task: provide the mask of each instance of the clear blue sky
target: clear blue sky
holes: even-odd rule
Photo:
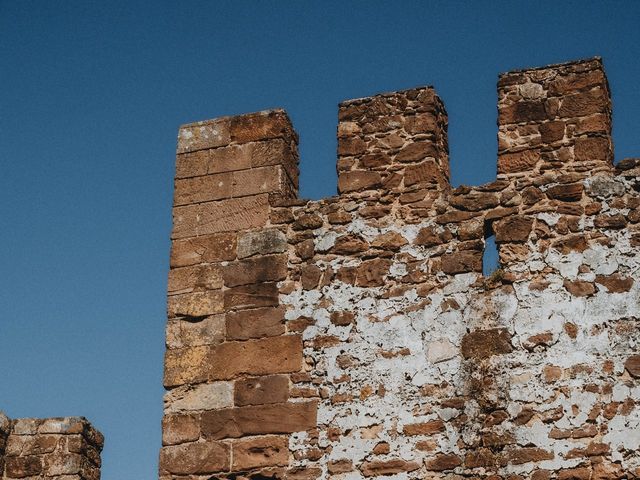
[[[486,182],[494,178],[496,157],[496,81],[499,71],[603,55],[613,93],[616,158],[640,155],[640,2],[557,2],[265,1],[56,1],[0,0],[0,219],[0,408],[12,417],[85,415],[106,435],[103,480],[156,479],[162,400],[162,365],[173,170],[177,128],[181,123],[277,107],[286,107],[301,137],[301,192],[304,197],[318,198],[335,193],[335,139],[337,102],[345,99],[433,83],[449,111],[453,184]]]

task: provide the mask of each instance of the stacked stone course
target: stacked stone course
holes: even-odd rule
[[[90,425],[86,419],[79,417],[40,419],[30,418],[11,420],[0,412],[0,477],[4,480],[15,480],[20,479],[33,480],[37,479],[48,480],[100,480],[101,454],[104,441],[102,435]]]
[[[626,159],[613,166],[609,89],[600,58],[502,74],[498,84],[498,179],[482,186],[450,188],[446,110],[432,87],[426,87],[344,102],[339,107],[338,144],[338,196],[318,201],[298,200],[297,137],[284,112],[278,110],[185,125],[179,132],[169,295],[161,479],[249,478],[324,479],[396,478],[577,479],[631,478],[640,475],[639,343],[640,293],[639,160]],[[489,277],[481,275],[485,239],[493,234],[499,248],[500,269]]]

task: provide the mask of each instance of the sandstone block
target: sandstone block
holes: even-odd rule
[[[554,95],[564,95],[577,92],[581,90],[590,89],[597,86],[604,85],[606,81],[601,67],[596,69],[579,74],[561,75],[549,83],[549,94]]]
[[[285,332],[284,319],[284,307],[268,307],[249,310],[234,311],[226,313],[226,324],[227,338],[230,340],[245,340],[255,338],[269,337],[281,335]]]
[[[40,475],[43,471],[42,458],[38,456],[25,456],[23,457],[7,457],[5,460],[5,475],[9,478],[15,478],[15,479]]]
[[[405,168],[404,177],[404,186],[412,186],[417,184],[434,185],[443,185],[447,183],[446,178],[441,168],[432,160],[427,160],[427,161],[414,165],[410,165]]]
[[[195,123],[181,126],[179,131],[178,138],[177,153],[184,153],[223,146],[229,144],[231,140],[228,121],[227,119],[219,119],[215,120]]]
[[[366,190],[380,187],[381,183],[381,178],[379,173],[371,171],[365,171],[357,170],[342,173],[339,175],[338,184],[338,189],[339,193],[345,193]]]
[[[431,435],[439,433],[445,431],[445,426],[443,421],[438,419],[426,422],[405,425],[403,428],[403,433],[410,436],[419,435]]]
[[[499,107],[499,125],[534,122],[538,122],[544,120],[549,119],[546,111],[544,102],[539,100],[533,101],[522,101],[506,106]]]
[[[208,366],[207,366],[209,347],[205,346],[199,346],[185,348],[168,350],[165,352],[164,369],[164,384],[165,388],[169,388],[190,383],[202,383],[208,380]]]
[[[472,192],[464,194],[451,196],[449,200],[450,204],[457,208],[469,211],[478,211],[493,208],[499,205],[499,198],[495,193],[489,192]]]
[[[269,206],[267,193],[256,196],[237,198],[191,205],[175,207],[173,211],[173,227],[172,238],[175,239],[255,228],[264,226],[268,220]]]
[[[345,311],[337,311],[331,313],[330,318],[331,323],[337,326],[347,326],[354,323],[355,317],[353,312]]]
[[[277,281],[285,279],[287,275],[287,259],[286,255],[269,255],[241,260],[222,267],[225,287],[234,287],[243,285]]]
[[[220,343],[225,340],[225,322],[224,315],[213,315],[206,317],[190,317],[186,319],[174,319],[168,321],[166,329],[166,347],[172,349],[203,345],[210,345]]]
[[[402,460],[403,459],[390,459],[392,460],[376,461],[367,461],[363,463],[360,469],[365,477],[369,477],[398,474],[404,472],[409,472],[419,469],[420,465],[418,462]]]
[[[356,280],[356,284],[359,286],[368,287],[384,285],[385,277],[388,273],[392,262],[389,259],[377,259],[367,260],[363,262],[357,267]]]
[[[196,265],[188,267],[174,268],[169,271],[168,286],[168,294],[173,295],[193,292],[199,290],[212,290],[222,288],[223,282],[221,268],[217,265]]]
[[[470,251],[459,251],[448,254],[446,254],[441,257],[442,261],[441,267],[443,272],[449,274],[455,274],[473,272],[482,272],[482,252]]]
[[[287,401],[289,394],[289,378],[284,375],[273,375],[267,376],[243,379],[235,381],[234,400],[236,406],[256,405],[267,404],[283,403]]]
[[[247,435],[278,434],[290,433],[309,430],[316,427],[317,402],[296,402],[270,405],[250,406],[207,412],[202,415],[202,430],[204,437],[213,439],[236,438]]]
[[[287,239],[284,233],[277,229],[266,229],[261,231],[251,232],[247,232],[239,235],[238,242],[238,258],[242,259],[253,256],[258,254],[262,255],[286,252],[287,246]]]
[[[210,291],[189,293],[169,296],[167,310],[170,318],[181,316],[182,317],[204,317],[217,314],[224,311],[224,303],[225,297],[221,290],[212,290]]]
[[[263,307],[276,307],[279,303],[277,283],[261,283],[259,284],[244,285],[231,288],[224,292],[224,309],[229,310],[255,309]]]
[[[543,143],[552,143],[563,139],[565,132],[565,123],[561,121],[554,121],[552,122],[544,123],[539,126],[539,130],[541,135],[541,139]]]
[[[509,332],[506,328],[493,328],[485,330],[476,330],[466,334],[462,339],[461,350],[464,358],[480,360],[488,358],[494,355],[510,353],[513,349],[511,342],[511,336]]]
[[[634,283],[634,279],[631,277],[624,277],[618,273],[610,275],[596,275],[596,283],[602,285],[606,288],[608,292],[613,293],[622,293],[630,291],[630,290]]]
[[[172,445],[195,441],[199,440],[200,434],[200,423],[199,416],[195,415],[164,415],[162,422],[162,441],[163,445]]]
[[[554,453],[537,447],[530,447],[526,448],[522,448],[509,451],[506,455],[506,459],[508,463],[517,465],[532,462],[540,462],[546,460],[552,460],[554,457]]]
[[[607,137],[585,137],[583,138],[576,139],[574,149],[574,156],[576,161],[611,161],[612,155],[610,141]]]
[[[636,378],[640,378],[640,355],[632,355],[628,357],[625,363],[625,368],[632,376]]]
[[[427,470],[436,471],[444,471],[453,469],[462,464],[462,460],[458,456],[454,454],[437,454],[435,457],[427,461],[426,464]]]
[[[285,436],[267,435],[269,436],[254,437],[231,441],[233,463],[232,468],[233,471],[241,471],[256,468],[278,466],[286,466],[289,462],[289,457],[288,438]]]
[[[361,138],[357,137],[340,137],[338,140],[338,155],[343,156],[349,156],[360,155],[366,152],[366,144]]]
[[[297,142],[297,136],[285,111],[280,109],[264,111],[229,118],[229,129],[231,140],[237,143],[244,143],[276,138],[283,138]]]
[[[241,374],[258,375],[266,375],[276,373],[286,373],[298,371],[302,365],[302,340],[297,334],[242,342],[228,342],[213,346],[192,347],[166,351],[165,360],[165,386],[170,387],[188,383],[202,383],[206,381],[231,379]]]
[[[595,294],[595,287],[592,283],[578,280],[572,281],[565,279],[563,285],[567,291],[573,295],[578,297],[589,296]]]
[[[229,445],[221,442],[213,442],[212,441],[173,446],[166,446],[161,449],[160,456],[160,470],[161,474],[185,475],[192,475],[196,474],[205,475],[229,470],[230,466],[230,449]]]
[[[570,118],[587,116],[598,113],[604,113],[608,110],[609,100],[603,89],[598,88],[589,91],[568,95],[562,98],[558,114],[560,118]]]
[[[536,149],[531,149],[513,153],[504,153],[499,155],[498,160],[498,173],[515,173],[533,170],[540,160],[540,151]]]
[[[583,189],[582,183],[575,183],[571,184],[566,184],[553,186],[546,190],[546,194],[549,198],[565,202],[571,202],[580,201],[582,197]]]
[[[236,258],[236,233],[221,233],[219,234],[207,235],[193,238],[176,240],[172,242],[170,265],[173,268],[194,265],[200,263],[209,263],[232,260]]]
[[[437,151],[434,144],[431,142],[413,142],[403,147],[395,157],[395,161],[405,163],[411,163],[416,162],[428,157],[437,158]]]
[[[186,412],[227,408],[233,406],[233,385],[229,382],[214,382],[185,387],[179,387],[168,391],[164,396],[165,414],[172,413]]]
[[[507,217],[501,220],[494,222],[493,227],[495,234],[495,241],[498,243],[513,242],[517,242],[519,243],[527,241],[533,226],[533,219],[529,217],[519,216]]]

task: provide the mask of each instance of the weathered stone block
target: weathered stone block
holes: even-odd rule
[[[462,338],[461,352],[465,359],[470,359],[481,360],[496,355],[510,353],[513,349],[511,342],[511,336],[509,332],[506,328],[493,328],[491,329],[474,331],[467,334]]]
[[[160,456],[160,474],[188,475],[197,474],[205,475],[229,470],[230,466],[230,446],[224,443],[207,441],[203,442],[172,446],[166,446],[161,449]]]
[[[287,275],[287,257],[284,255],[269,255],[237,261],[229,264],[223,267],[224,284],[228,287],[234,287],[242,285],[253,284],[283,280]]]
[[[231,382],[218,381],[220,382],[200,384],[193,386],[175,388],[167,392],[164,397],[165,414],[170,413],[197,411],[227,408],[233,406],[233,394],[234,388]]]
[[[286,252],[287,246],[287,240],[285,235],[281,230],[275,229],[265,229],[265,230],[253,232],[247,232],[239,235],[238,242],[238,258],[241,259],[259,254],[262,255]]]
[[[231,467],[232,471],[240,471],[263,467],[280,466],[288,465],[289,457],[288,440],[286,436],[280,436],[270,435],[237,440],[231,441],[233,463]]]
[[[212,291],[198,292],[169,296],[168,301],[168,314],[170,318],[177,317],[203,317],[220,313],[224,311],[224,300],[225,296],[221,290],[213,290]]]
[[[277,283],[262,283],[260,284],[244,285],[231,288],[224,292],[224,308],[228,310],[255,309],[263,307],[276,307],[279,303]]]
[[[220,201],[176,207],[173,213],[173,229],[172,238],[176,239],[225,232],[255,228],[263,226],[267,223],[269,207],[267,194],[231,199]]]
[[[188,383],[201,383],[206,381],[231,379],[243,374],[256,375],[266,375],[276,373],[286,373],[299,371],[302,365],[302,345],[301,338],[296,334],[241,342],[229,342],[213,346],[191,347],[167,351],[165,358],[165,387],[177,386]]]
[[[289,394],[289,377],[282,375],[267,376],[244,379],[236,381],[234,387],[235,406],[258,405],[264,404],[283,403],[287,401]]]
[[[347,172],[341,173],[338,179],[338,191],[341,193],[345,193],[366,190],[380,187],[381,183],[381,178],[379,173],[371,171],[351,171]]]
[[[176,319],[168,321],[166,331],[166,347],[171,349],[203,345],[210,345],[220,343],[225,340],[225,318],[223,314],[204,317],[188,317],[185,319]]]
[[[268,307],[249,310],[244,310],[226,313],[226,324],[227,338],[230,340],[243,340],[281,335],[285,332],[284,319],[284,308],[280,307]]]
[[[232,260],[236,258],[236,250],[237,246],[235,233],[221,233],[219,234],[207,235],[193,238],[176,240],[172,242],[170,265],[173,268],[194,265],[200,263],[208,263]]]
[[[207,412],[202,415],[202,431],[205,438],[218,439],[235,438],[247,435],[278,434],[290,433],[309,430],[316,427],[317,402],[296,402],[271,405],[255,406],[250,406]]]

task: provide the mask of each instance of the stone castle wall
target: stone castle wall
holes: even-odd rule
[[[297,137],[284,111],[277,110],[184,125],[179,132],[175,189],[164,384],[166,389],[160,472],[161,479],[331,479],[395,478],[580,479],[629,478],[640,474],[640,366],[638,322],[640,318],[640,183],[640,161],[625,160],[613,167],[610,92],[600,59],[501,74],[498,84],[498,177],[488,185],[450,188],[446,110],[433,89],[426,87],[344,102],[339,107],[338,144],[338,196],[318,201],[298,200]],[[483,249],[493,235],[499,250],[500,269],[487,278],[482,275]]]
[[[30,480],[100,480],[101,452],[104,440],[101,434],[91,426],[86,419],[79,417],[40,419],[30,418],[11,420],[0,412],[0,479],[5,480],[25,479]]]

